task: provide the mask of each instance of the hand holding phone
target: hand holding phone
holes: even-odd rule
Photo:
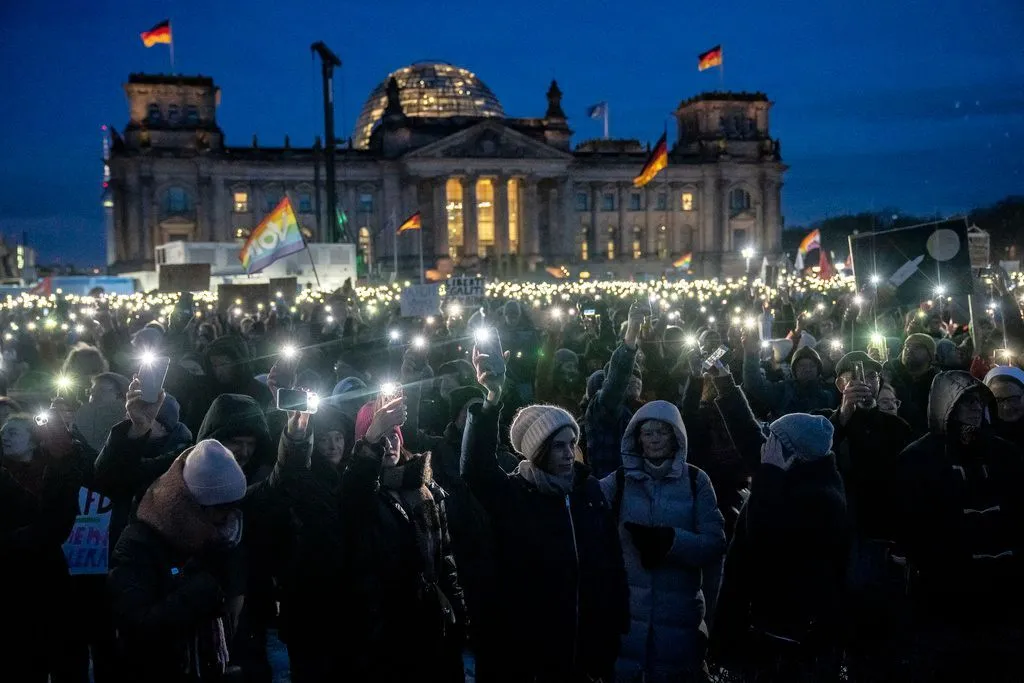
[[[159,399],[160,393],[162,389],[170,363],[170,357],[163,356],[144,360],[140,366],[138,376],[140,383],[141,399],[147,403],[156,403]]]
[[[315,393],[302,389],[277,388],[276,406],[280,410],[295,413],[315,414],[318,408],[319,398]]]
[[[497,377],[505,376],[506,370],[505,358],[497,330],[491,327],[480,327],[474,333],[475,347],[478,353],[487,356],[481,360],[487,372]]]

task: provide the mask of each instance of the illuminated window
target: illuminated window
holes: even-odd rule
[[[643,253],[642,246],[642,239],[643,231],[642,226],[636,225],[633,228],[632,253],[633,260],[642,258]]]
[[[602,193],[601,211],[615,211],[615,197],[614,193]]]
[[[171,187],[166,190],[164,194],[163,207],[162,205],[164,215],[178,215],[190,213],[192,206],[190,197],[184,188],[178,187]]]
[[[252,231],[242,228],[237,228],[235,231],[235,239],[248,239]]]
[[[269,213],[274,210],[282,200],[282,194],[279,190],[274,189],[265,191],[264,195],[265,197],[265,201],[264,210]]]
[[[630,196],[630,211],[642,211],[642,197],[641,193],[633,192]]]
[[[477,214],[477,220],[479,255],[486,255],[485,247],[493,246],[495,241],[494,204],[494,189],[492,181],[486,178],[480,178],[476,184]]]
[[[665,225],[661,225],[658,229],[656,237],[656,248],[658,259],[666,259],[668,256],[668,240],[667,229]]]
[[[688,192],[681,193],[681,209],[684,211],[693,211],[694,209],[693,202],[694,198],[692,193]]]
[[[362,213],[373,213],[374,209],[374,198],[372,193],[360,193],[359,198],[359,211]]]
[[[580,256],[582,261],[589,261],[589,225],[583,224],[580,231]]]
[[[454,178],[449,178],[446,183],[445,189],[449,254],[451,258],[457,259],[461,253],[464,245],[463,193],[461,180]]]
[[[576,192],[576,211],[589,211],[589,193],[585,192]]]
[[[519,196],[519,180],[514,178],[508,181],[507,186],[508,208],[508,217],[509,253],[514,254],[519,254],[519,223],[520,219]]]
[[[300,193],[298,196],[298,209],[300,213],[313,213],[313,205],[311,193]]]
[[[663,211],[667,210],[667,194],[664,192],[658,192],[656,200],[656,210]]]
[[[363,261],[367,264],[371,262],[371,257],[372,243],[369,228],[364,226],[359,229],[358,246],[359,250],[363,257]]]
[[[734,188],[729,195],[730,214],[734,216],[751,208],[751,199],[750,194],[741,188]]]
[[[616,251],[615,226],[609,226],[607,232],[608,232],[607,243],[607,257],[610,262],[616,258]]]
[[[248,197],[248,193],[243,191],[237,191],[233,193],[233,211],[236,213],[247,213],[249,210]]]

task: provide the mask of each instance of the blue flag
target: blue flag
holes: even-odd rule
[[[596,119],[602,118],[607,113],[607,102],[601,102],[587,108],[586,114],[589,118]]]

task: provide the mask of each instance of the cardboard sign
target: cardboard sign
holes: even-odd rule
[[[915,306],[938,295],[953,296],[973,293],[974,281],[971,269],[967,226],[963,218],[937,222],[880,232],[869,232],[850,236],[849,241],[858,290],[872,291],[876,287],[879,299],[895,301]]]
[[[271,300],[271,292],[269,283],[261,284],[222,284],[218,286],[218,310],[222,312],[232,310],[239,306],[242,310],[243,314],[256,312],[257,304],[261,303],[266,306]]]
[[[108,568],[109,531],[112,503],[110,499],[83,486],[79,492],[79,513],[71,532],[63,547],[71,575],[106,575]]]
[[[211,267],[209,263],[197,263],[193,264],[163,264],[158,267],[158,288],[159,292],[209,291],[210,284]]]
[[[974,226],[968,229],[967,236],[969,244],[970,260],[972,268],[986,268],[990,265],[991,255],[991,239],[989,233]]]
[[[401,316],[406,317],[424,317],[438,314],[440,305],[440,284],[429,284],[427,285],[412,285],[401,291]]]
[[[483,277],[477,277],[455,276],[446,281],[446,298],[449,300],[456,300],[465,305],[479,304],[483,300],[485,292],[485,282]]]

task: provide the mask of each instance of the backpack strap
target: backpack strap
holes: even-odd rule
[[[697,492],[697,477],[701,470],[697,467],[687,462],[687,466],[690,482],[691,496],[694,506],[696,506]]]

